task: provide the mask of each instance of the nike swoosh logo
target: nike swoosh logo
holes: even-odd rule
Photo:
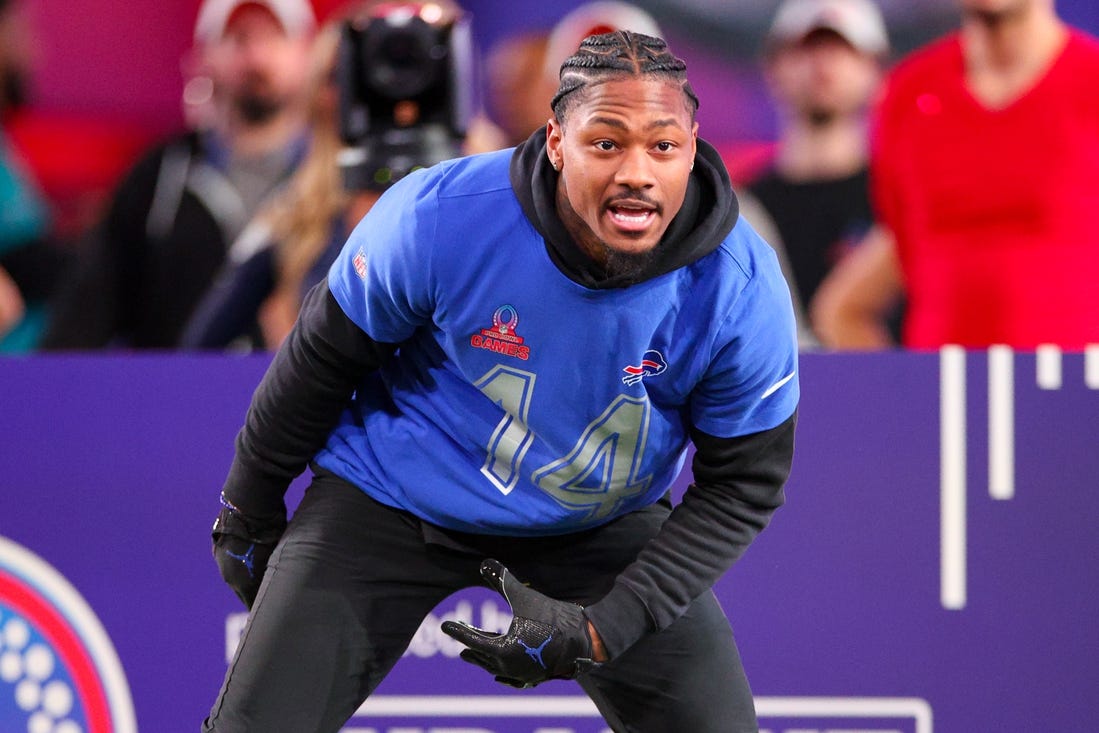
[[[765,399],[774,393],[791,380],[796,375],[796,370],[773,384],[765,390],[760,399]]]

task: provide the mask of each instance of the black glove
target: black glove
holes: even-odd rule
[[[503,634],[490,633],[461,622],[447,621],[442,624],[442,631],[468,647],[460,653],[463,660],[478,665],[494,675],[498,682],[521,688],[532,687],[549,679],[571,679],[595,666],[592,657],[592,644],[582,606],[552,599],[520,582],[497,560],[489,559],[482,563],[480,570],[488,584],[503,595],[511,607],[514,617],[507,632]]]
[[[270,557],[287,524],[285,514],[275,514],[268,518],[258,519],[243,515],[222,496],[222,507],[214,523],[212,531],[213,553],[222,577],[250,610],[253,604]]]

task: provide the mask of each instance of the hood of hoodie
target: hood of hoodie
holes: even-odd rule
[[[691,173],[683,205],[668,227],[646,269],[640,274],[608,276],[600,265],[589,257],[567,231],[556,210],[556,190],[559,174],[550,166],[546,151],[546,131],[541,128],[515,149],[511,159],[509,173],[511,185],[526,215],[545,240],[548,253],[558,268],[571,279],[587,288],[600,289],[624,287],[659,276],[695,261],[716,249],[733,228],[739,215],[739,205],[733,192],[729,175],[717,151],[702,139],[698,139],[694,169]]]

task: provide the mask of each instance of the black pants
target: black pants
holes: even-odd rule
[[[234,659],[203,731],[210,733],[335,733],[356,711],[402,655],[425,616],[454,591],[481,583],[478,568],[483,557],[497,557],[519,578],[551,597],[586,604],[600,599],[668,515],[669,507],[662,503],[620,518],[604,527],[563,537],[529,539],[463,536],[459,542],[407,514],[379,504],[340,478],[319,470],[271,560]],[[695,600],[686,614],[662,632],[646,636],[626,652],[577,680],[613,730],[632,733],[745,733],[758,730],[751,694],[729,624],[712,591]]]

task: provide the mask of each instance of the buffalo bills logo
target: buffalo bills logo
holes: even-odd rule
[[[644,378],[654,376],[662,373],[668,368],[664,358],[657,350],[649,350],[644,353],[640,365],[629,365],[623,368],[625,375],[621,380],[627,385],[634,385]]]

